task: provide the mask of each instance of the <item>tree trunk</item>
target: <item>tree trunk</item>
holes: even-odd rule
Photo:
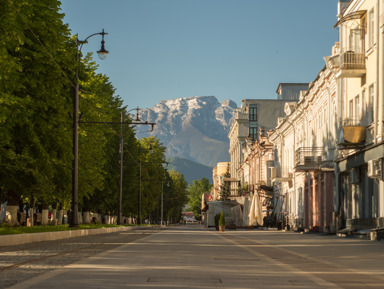
[[[57,223],[57,203],[54,203],[52,206],[52,213],[50,223],[51,225],[55,225],[56,227]]]
[[[64,212],[63,210],[63,206],[61,202],[59,205],[58,216],[58,225],[62,225]]]
[[[49,208],[48,204],[44,203],[42,205],[42,209],[41,214],[42,212],[42,218],[41,225],[43,226],[47,226],[48,224],[48,206]]]
[[[90,222],[90,214],[89,210],[85,210],[83,213],[83,224],[89,224]]]

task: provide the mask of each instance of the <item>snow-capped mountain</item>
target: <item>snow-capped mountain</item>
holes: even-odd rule
[[[229,161],[229,141],[227,136],[235,115],[235,110],[237,106],[233,101],[227,100],[221,103],[213,96],[199,96],[193,97],[181,98],[162,101],[153,107],[148,109],[144,109],[140,111],[140,118],[149,122],[155,122],[154,131],[145,135],[156,135],[167,148],[167,157],[180,157],[188,159],[207,166],[214,167],[218,162]]]

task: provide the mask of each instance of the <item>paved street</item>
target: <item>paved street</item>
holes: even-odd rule
[[[83,259],[59,269],[38,276],[18,284],[12,288],[72,288],[187,288],[310,288],[384,288],[384,243],[353,238],[338,238],[332,235],[302,234],[287,232],[259,231],[227,231],[220,233],[213,230],[206,230],[200,225],[185,225],[148,235],[97,255]],[[129,237],[135,232],[121,232]]]

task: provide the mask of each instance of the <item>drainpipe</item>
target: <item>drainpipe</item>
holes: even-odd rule
[[[376,115],[375,126],[375,143],[379,142],[378,141],[379,129],[382,126],[378,124],[380,120],[379,114],[380,110],[379,106],[380,100],[379,96],[381,91],[380,78],[379,72],[380,66],[380,60],[379,62],[380,54],[380,47],[379,26],[379,13],[380,15],[379,4],[380,0],[377,0],[375,10],[377,11],[375,20],[376,24],[377,38],[376,42],[377,56],[376,67],[377,65],[376,78],[376,110],[375,117]],[[380,135],[381,137],[381,133],[380,131]]]
[[[384,99],[382,99],[381,114],[381,124],[380,122],[381,128],[381,134],[380,132],[381,137],[381,141],[383,141],[384,135]],[[379,69],[379,73],[380,71],[382,78],[382,82],[380,83],[384,84],[384,72],[383,74],[384,66],[384,50],[383,48],[381,58],[382,56],[381,69]],[[384,23],[382,23],[381,28],[382,40],[382,44],[384,47]],[[378,11],[381,11],[382,15],[384,15],[384,6],[383,6],[381,1],[378,1],[379,5],[381,5],[382,6],[378,8],[382,8]],[[381,95],[383,95],[384,93],[383,86]]]
[[[377,79],[379,80],[377,81],[381,83],[380,90],[381,88],[381,93],[378,94],[383,96],[384,92],[384,87],[383,89],[384,81],[384,72],[383,74],[384,66],[384,50],[382,49],[377,49],[378,53],[377,57],[378,61],[378,71]],[[384,101],[382,98],[381,101],[381,117],[379,117],[379,132],[381,141],[383,141],[384,136],[383,134],[384,130],[383,125],[384,127]],[[379,27],[378,32],[377,39],[378,37],[378,42],[380,42],[380,30],[381,32],[381,45],[383,45],[384,47],[384,23],[381,23],[381,29],[380,28],[380,23],[378,22],[377,21],[378,29]],[[378,16],[377,16],[380,20],[380,14],[384,15],[384,7],[381,1],[378,0],[378,8],[377,12]],[[379,54],[381,50],[381,64],[380,61],[380,56]],[[380,75],[382,81],[380,82]]]

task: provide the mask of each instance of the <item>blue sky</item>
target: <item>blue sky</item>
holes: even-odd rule
[[[325,65],[323,57],[331,54],[331,48],[338,37],[338,29],[331,29],[337,20],[337,0],[161,0],[61,0],[64,19],[74,34],[78,33],[80,40],[104,28],[109,34],[105,37],[106,48],[110,53],[105,61],[98,61],[100,73],[105,73],[116,88],[116,92],[129,108],[150,108],[162,100],[186,97],[215,95],[220,102],[230,98],[240,106],[241,99],[252,98],[263,99],[276,98],[276,88],[280,82],[311,82]],[[96,51],[100,48],[100,37],[95,35],[83,49],[83,52]]]

